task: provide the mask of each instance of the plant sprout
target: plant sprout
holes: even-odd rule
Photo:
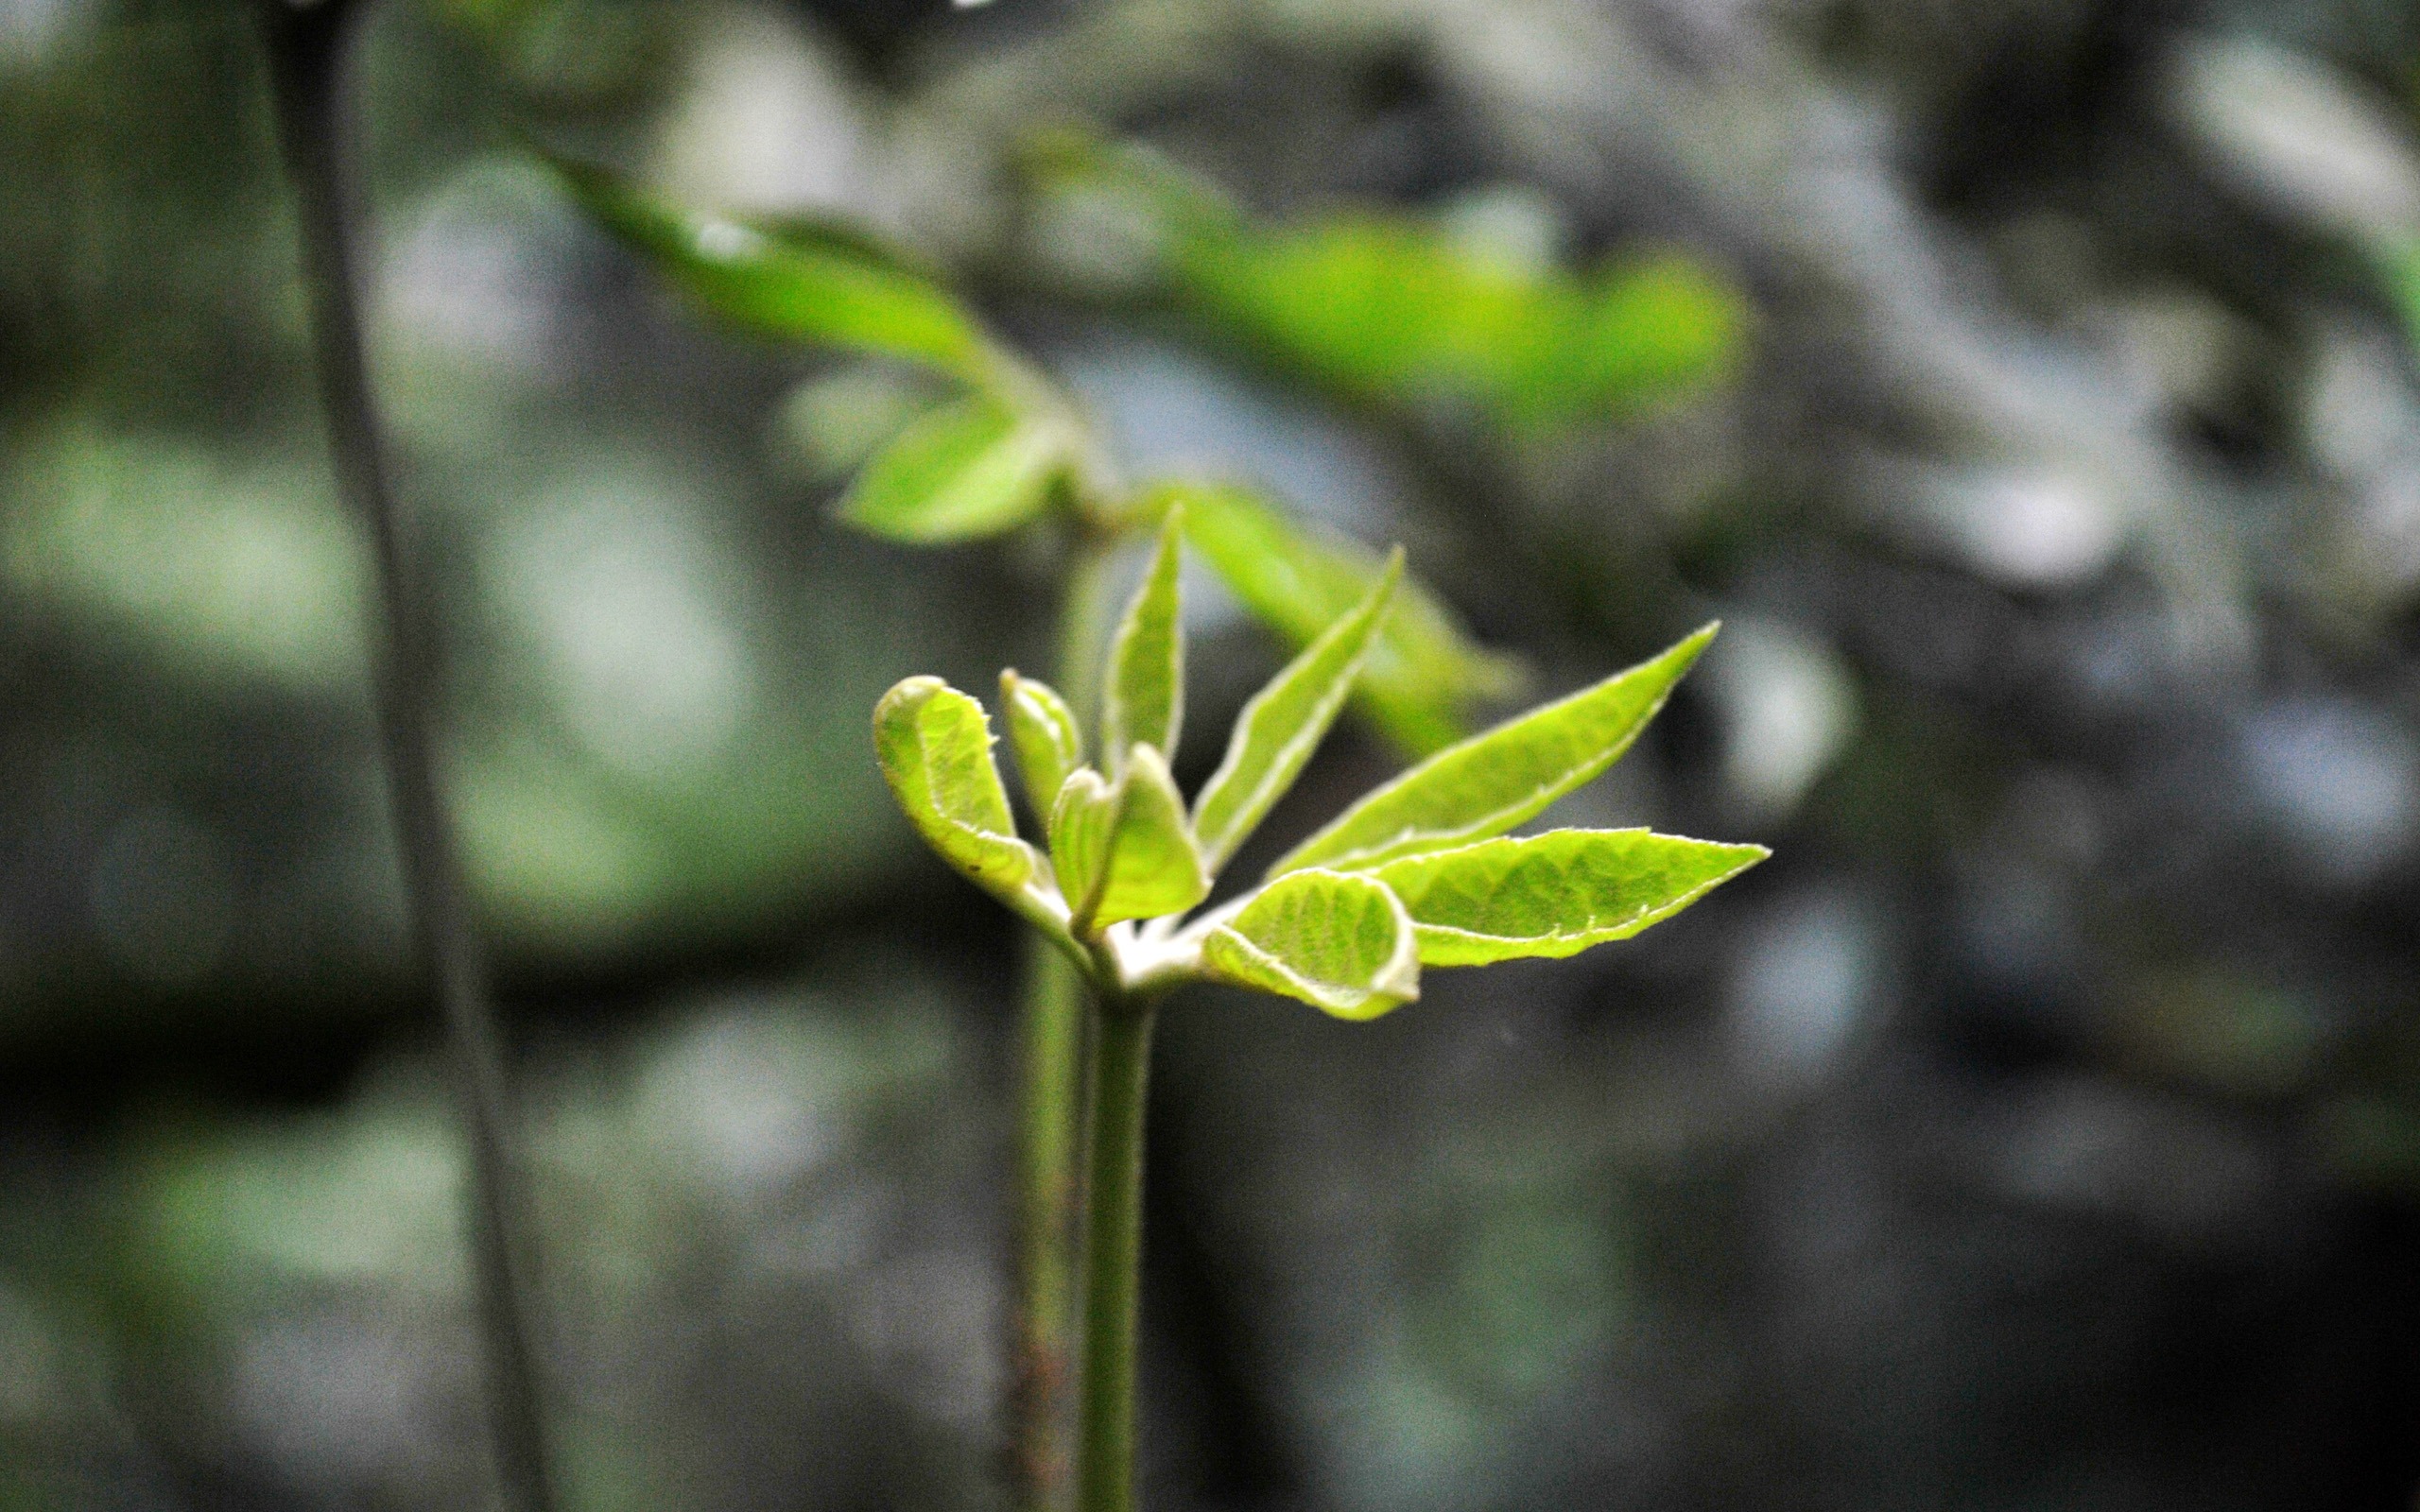
[[[1183,507],[1167,508],[1152,560],[1116,627],[1100,689],[1098,744],[1089,748],[1068,702],[1046,684],[1004,671],[1000,697],[1028,806],[1043,818],[1041,847],[1018,834],[982,703],[934,677],[908,678],[881,698],[873,720],[878,761],[901,808],[936,853],[1036,928],[1080,970],[1093,1003],[1088,1226],[1085,1237],[1075,1499],[1080,1512],[1124,1512],[1132,1506],[1133,1406],[1144,1105],[1152,1015],[1161,997],[1190,981],[1215,981],[1296,999],[1344,1020],[1370,1020],[1418,997],[1421,969],[1564,955],[1637,934],[1767,857],[1766,848],[1623,830],[1560,829],[1516,838],[1509,833],[1602,772],[1629,747],[1716,632],[1711,624],[1650,661],[1442,750],[1371,792],[1274,861],[1253,887],[1204,910],[1218,873],[1297,778],[1350,696],[1402,575],[1399,550],[1360,602],[1333,622],[1243,707],[1219,765],[1188,806],[1169,773],[1182,725],[1184,655],[1179,579]]]
[[[1134,1213],[1116,1207],[1139,1177],[1139,1096],[1150,1000],[1184,981],[1213,976],[1299,997],[1344,1016],[1372,1016],[1415,994],[1419,964],[1467,964],[1509,954],[1567,954],[1608,935],[1585,923],[1505,947],[1485,933],[1512,918],[1455,921],[1452,900],[1495,868],[1485,898],[1530,897],[1541,920],[1680,880],[1670,841],[1642,836],[1505,843],[1431,874],[1414,864],[1428,852],[1497,836],[1612,761],[1703,641],[1668,667],[1495,744],[1461,748],[1474,705],[1512,698],[1522,670],[1476,644],[1443,600],[1390,558],[1305,528],[1256,491],[1219,480],[1127,481],[1082,405],[899,249],[827,217],[737,218],[670,203],[593,166],[552,160],[582,208],[709,315],[747,333],[870,357],[939,396],[867,455],[834,511],[843,524],[905,545],[944,546],[1023,532],[1046,544],[1062,574],[1055,674],[1067,693],[1010,674],[1001,698],[1043,844],[1017,836],[979,703],[929,679],[904,682],[882,703],[881,742],[894,789],[933,847],[1035,925],[1050,945],[1032,954],[1018,1035],[1017,1196],[1008,1435],[1016,1505],[1036,1512],[1063,1505],[1080,1294],[1093,1337],[1104,1314],[1131,1317]],[[1361,232],[1306,267],[1295,239],[1245,235],[1224,209],[1186,266],[1222,267],[1255,289],[1303,286],[1333,316],[1317,329],[1362,359],[1307,363],[1329,377],[1377,370],[1478,396],[1507,423],[1562,425],[1625,411],[1679,374],[1719,372],[1734,323],[1711,303],[1546,275],[1507,279],[1490,259],[1410,223],[1355,221],[1412,256],[1363,257]],[[1227,763],[1188,809],[1167,773],[1183,713],[1175,572],[1180,538],[1252,613],[1299,651],[1297,661],[1246,711]],[[1246,900],[1187,917],[1347,703],[1409,756],[1433,758],[1342,838],[1297,855]],[[1132,1349],[1095,1354],[1082,1379],[1088,1484],[1105,1485],[1129,1453],[1101,1425],[1129,1419]],[[1158,530],[1161,543],[1143,593],[1111,637],[1111,569],[1124,547]],[[1470,341],[1493,313],[1517,316],[1500,335],[1530,356],[1472,370]],[[1124,158],[1072,155],[1065,141],[1035,156],[1045,178],[1112,172]],[[1627,368],[1613,355],[1634,356],[1703,315],[1711,343]],[[1083,1065],[1085,990],[1114,1028],[1093,1038],[1107,1073]],[[1628,730],[1564,770],[1548,752],[1594,741],[1608,719]],[[1112,1209],[1091,1218],[1092,1277],[1080,1277],[1076,1236],[1103,1193]],[[1481,806],[1448,814],[1438,795],[1451,790]],[[1160,207],[1192,215],[1189,189]]]
[[[817,219],[746,220],[670,204],[591,166],[552,159],[562,180],[595,220],[647,258],[695,303],[723,322],[755,335],[869,356],[942,387],[944,396],[873,451],[841,495],[835,516],[849,526],[905,545],[942,546],[1028,530],[1058,545],[1062,577],[1057,675],[1075,696],[1065,728],[1087,707],[1110,626],[1110,569],[1122,546],[1144,536],[1181,501],[1187,541],[1251,612],[1300,647],[1369,593],[1384,563],[1356,543],[1312,534],[1252,490],[1185,479],[1135,488],[1121,479],[1081,407],[906,255],[851,226]],[[1081,976],[1063,955],[1046,948],[1034,954],[1025,988],[1019,1040],[1016,1243],[1008,1413],[1009,1461],[1018,1505],[1037,1511],[1063,1503],[1075,1315],[1075,1234],[1081,1222]],[[1409,752],[1427,753],[1461,735],[1471,703],[1508,696],[1520,680],[1517,666],[1477,646],[1443,602],[1416,582],[1400,579],[1371,636],[1354,700],[1365,717]],[[1172,747],[1173,720],[1154,748]]]

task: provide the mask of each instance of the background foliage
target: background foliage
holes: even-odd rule
[[[897,677],[1047,663],[1041,565],[1023,545],[895,548],[829,523],[841,477],[951,390],[920,370],[785,352],[705,322],[584,220],[522,139],[623,166],[683,203],[867,223],[963,288],[1104,418],[1132,472],[1227,475],[1368,549],[1394,541],[1500,658],[1465,667],[1470,713],[1589,682],[1720,613],[1727,631],[1641,748],[1554,817],[1765,840],[1776,858],[1680,920],[1566,967],[1433,974],[1419,1007],[1366,1027],[1206,991],[1165,1016],[1151,1191],[1146,1477],[1159,1507],[2405,1507],[2414,1486],[2420,981],[2420,381],[2409,330],[2420,234],[2419,23],[2393,5],[1597,0],[1009,0],[971,15],[877,1],[389,0],[359,79],[376,374],[447,623],[453,794],[526,1048],[577,1499],[591,1507],[982,1505],[994,1434],[1011,930],[924,855],[881,795],[863,713]],[[399,908],[362,688],[360,575],[313,424],[299,292],[249,15],[231,0],[0,0],[0,1505],[454,1507],[478,1479],[451,1143],[428,1034],[402,985]],[[1237,865],[1253,869],[1461,713],[1378,692]],[[1283,648],[1199,586],[1191,717],[1221,729]],[[1195,545],[1266,562],[1242,509]]]

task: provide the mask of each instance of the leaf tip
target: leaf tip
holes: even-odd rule
[[[890,713],[910,702],[922,702],[948,686],[943,679],[934,675],[921,674],[904,679],[893,684],[876,703],[875,719],[879,722]]]

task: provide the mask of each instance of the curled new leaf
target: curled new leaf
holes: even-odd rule
[[[1259,499],[1240,489],[1171,486],[1161,490],[1161,499],[1184,504],[1187,541],[1253,614],[1298,646],[1306,645],[1363,599],[1383,571],[1383,559],[1351,542],[1314,536]],[[1397,746],[1412,755],[1426,755],[1466,734],[1471,704],[1512,694],[1522,679],[1515,662],[1480,649],[1443,603],[1414,580],[1400,586],[1365,662],[1357,697],[1364,713]]]
[[[1665,702],[1672,687],[1711,640],[1718,627],[1709,625],[1659,656],[1569,696],[1532,711],[1439,753],[1366,796],[1272,866],[1271,877],[1306,867],[1367,870],[1395,858],[1455,847],[1504,833],[1605,770],[1625,751]]]
[[[898,683],[879,701],[873,719],[878,762],[900,807],[935,851],[976,883],[1024,909],[1023,888],[1037,869],[1033,850],[1015,835],[1004,787],[992,755],[993,737],[988,717],[978,701],[933,677],[914,677]]]
[[[981,383],[992,381],[998,364],[976,319],[952,298],[861,233],[835,234],[830,228],[795,222],[765,227],[666,202],[594,166],[553,158],[553,165],[583,207],[607,229],[646,256],[697,301],[739,325],[776,337],[838,346],[913,361]]]
[[[1080,936],[1126,919],[1181,913],[1200,902],[1209,892],[1210,878],[1185,821],[1182,799],[1163,760],[1154,748],[1139,744],[1131,748],[1119,779],[1111,784],[1087,766],[1072,773],[1054,808],[1051,824],[1054,864],[1070,907],[1072,930]]]
[[[1370,873],[1400,897],[1417,930],[1419,959],[1429,966],[1474,966],[1523,956],[1563,957],[1601,943],[1629,937],[1685,908],[1707,891],[1758,863],[1770,853],[1764,847],[1699,841],[1635,829],[1616,831],[1564,830],[1524,838],[1500,838],[1392,861]]]
[[[985,398],[972,398],[942,404],[910,424],[866,466],[836,510],[839,520],[871,533],[898,541],[925,543],[972,539],[1002,533],[1036,516],[1047,505],[1051,481],[1064,464],[1068,445],[1059,427],[1047,419],[1021,416]]]
[[[1164,522],[1153,556],[1118,625],[1111,645],[1102,705],[1102,743],[1106,759],[1115,764],[1133,744],[1148,744],[1165,756],[1173,756],[1179,737],[1183,708],[1184,655],[1180,582],[1182,509],[1170,508]]]
[[[1081,912],[1104,881],[1121,794],[1095,769],[1081,765],[1067,775],[1048,814],[1048,845],[1057,881],[1073,912]]]
[[[1274,881],[1251,899],[1234,919],[1212,930],[1202,942],[1201,966],[1213,978],[1301,1000],[1343,1019],[1371,1019],[1418,996],[1418,959],[1413,923],[1396,896],[1383,885],[1363,876],[1312,869],[1295,872]]]
[[[1068,777],[1083,760],[1081,733],[1077,720],[1063,697],[1045,682],[1022,677],[1012,669],[1003,670],[1000,680],[1004,716],[1028,801],[1036,813],[1047,818]]]
[[[1290,786],[1344,706],[1400,578],[1403,558],[1399,549],[1390,557],[1375,585],[1358,606],[1334,622],[1246,704],[1236,724],[1224,760],[1202,789],[1195,807],[1194,831],[1208,867],[1215,873]]]

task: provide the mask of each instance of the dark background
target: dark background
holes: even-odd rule
[[[446,777],[510,1010],[544,1217],[570,1499],[580,1509],[991,1505],[1015,936],[888,811],[864,719],[892,679],[1046,661],[1048,585],[1018,544],[915,553],[831,526],[833,429],[880,374],[712,333],[577,215],[515,133],[604,158],[700,204],[847,210],[929,255],[1087,397],[1140,467],[1236,472],[1412,563],[1551,693],[1627,664],[1718,612],[1729,627],[1648,742],[1562,815],[1771,843],[1773,861],[1649,936],[1569,961],[1433,975],[1423,1002],[1371,1026],[1206,991],[1164,1014],[1150,1194],[1146,1483],[1159,1508],[2409,1508],[2420,1475],[2420,377],[2396,290],[2420,238],[2420,18],[2403,5],[2097,0],[997,0],[989,9],[596,0],[384,0],[365,36],[357,89],[374,370],[447,638]],[[411,993],[364,689],[358,543],[330,493],[251,15],[233,2],[0,0],[0,1508],[427,1508],[478,1505],[484,1476],[458,1219],[460,1168],[427,1013]],[[1138,276],[1131,237],[1027,194],[1011,163],[1027,132],[1073,120],[1155,146],[1277,225],[1390,209],[1573,265],[1664,248],[1730,284],[1748,319],[1739,360],[1697,393],[1543,435],[1329,386]],[[1197,731],[1216,729],[1279,653],[1203,583],[1195,597]],[[1300,831],[1396,759],[1348,729],[1277,821]]]

